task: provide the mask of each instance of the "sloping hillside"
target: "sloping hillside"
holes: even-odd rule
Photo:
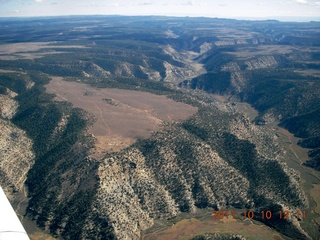
[[[253,211],[258,215],[261,209],[273,209],[275,218],[269,221],[257,218],[261,222],[292,238],[306,238],[317,235],[318,227],[309,217],[304,231],[300,225],[302,219],[297,212],[309,207],[309,194],[302,191],[300,173],[288,167],[282,160],[287,156],[279,144],[277,135],[262,125],[277,122],[305,140],[301,141],[302,146],[315,148],[309,154],[315,159],[305,164],[318,168],[319,150],[318,118],[319,112],[319,45],[317,41],[319,34],[319,23],[281,23],[274,21],[237,21],[225,19],[146,17],[76,17],[67,17],[27,19],[23,21],[2,20],[0,42],[0,105],[2,133],[1,141],[0,183],[10,192],[19,191],[23,183],[27,185],[29,201],[26,215],[41,228],[62,239],[140,239],[142,231],[152,227],[155,222],[195,213],[200,208],[207,211],[230,208]],[[186,119],[170,118],[170,114],[154,124],[162,123],[161,127],[146,129],[153,133],[116,152],[110,150],[94,155],[97,139],[89,130],[97,120],[92,114],[100,113],[107,126],[109,113],[104,115],[100,107],[107,106],[104,110],[116,108],[119,101],[104,95],[100,88],[118,88],[134,91],[133,98],[147,96],[139,93],[145,91],[158,109],[173,107],[172,100],[192,105],[193,115]],[[67,102],[67,97],[48,94],[45,87],[54,76],[73,83],[65,86],[89,86],[96,91],[82,90],[76,94],[65,89],[73,99],[89,98],[96,93],[102,94],[99,104],[93,99],[90,113]],[[259,116],[252,122],[238,111],[231,99],[246,101],[259,110]],[[158,116],[152,104],[140,102],[139,108],[131,101],[122,104],[122,109],[133,109],[132,114],[143,112],[152,119]],[[283,210],[292,211],[290,219],[280,223],[276,219]],[[230,102],[217,102],[210,93],[225,94]],[[306,28],[306,40],[302,45],[299,32]],[[124,117],[114,111],[113,119]],[[102,144],[109,141],[107,133]],[[165,95],[153,99],[154,94]],[[167,97],[166,104],[160,102]],[[134,117],[126,116],[130,121]]]

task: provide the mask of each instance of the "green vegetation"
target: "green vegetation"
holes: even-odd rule
[[[309,167],[311,167],[319,171],[320,171],[320,148],[316,148],[318,149],[311,150],[308,154],[311,159],[306,161],[304,164]]]
[[[6,87],[13,91],[18,93],[22,93],[26,91],[26,82],[31,80],[27,78],[29,77],[20,74],[14,73],[9,74],[5,73],[0,74],[0,85],[2,85],[2,92],[4,93],[6,92],[5,87]]]
[[[162,95],[170,94],[171,93],[175,93],[175,91],[170,88],[164,84],[164,83],[151,80],[146,80],[135,78],[122,78],[116,77],[118,78],[111,78],[113,79],[105,78],[102,79],[98,78],[68,78],[69,82],[70,81],[80,80],[82,83],[86,83],[91,85],[92,86],[100,88],[118,88],[139,91],[144,91]]]
[[[61,236],[65,239],[78,239],[88,235],[83,228],[86,219],[91,213],[91,208],[96,192],[96,163],[87,164],[87,152],[92,146],[92,139],[85,135],[85,130],[92,121],[83,110],[74,108],[64,102],[54,102],[52,95],[45,93],[44,84],[48,83],[49,79],[45,74],[31,71],[27,74],[10,73],[1,75],[1,85],[20,94],[15,98],[19,103],[19,110],[12,122],[26,131],[28,135],[33,141],[33,150],[36,156],[35,163],[28,173],[26,182],[30,199],[26,214],[34,219],[40,228],[48,228],[53,235]],[[109,239],[114,238],[113,231],[107,219],[97,217],[93,219],[97,226],[101,225],[101,231],[94,234],[101,234]],[[35,84],[29,91],[27,87],[31,81]],[[61,192],[65,193],[61,200]],[[65,190],[66,184],[71,185]],[[84,172],[91,173],[86,176]],[[60,124],[64,120],[64,125]]]
[[[230,90],[231,84],[230,73],[228,72],[220,72],[218,73],[208,73],[200,76],[193,79],[192,80],[190,84],[190,87],[194,89],[200,89],[208,92],[211,93],[225,94],[229,92]]]
[[[283,126],[289,130],[289,131],[294,133],[296,137],[304,138],[313,137],[317,137],[316,139],[320,137],[320,109],[318,109],[318,110],[310,112],[309,113],[294,117],[282,121],[281,126]],[[310,144],[307,144],[306,147],[311,147]],[[318,148],[319,145],[314,146]]]
[[[208,72],[220,72],[223,65],[233,60],[234,57],[230,54],[227,52],[232,52],[236,50],[236,48],[227,46],[229,47],[219,47],[211,49],[210,51],[205,54],[205,57],[201,57],[201,63],[203,63],[205,65]]]
[[[271,52],[266,54],[266,58],[252,55],[252,57],[246,56],[244,52],[250,52],[256,49],[252,46],[249,48],[239,45],[233,45],[225,47],[215,47],[198,58],[204,64],[208,72],[189,81],[185,81],[179,86],[203,90],[209,93],[228,94],[234,95],[242,101],[250,103],[260,114],[255,121],[258,124],[263,124],[275,121],[279,121],[281,126],[287,129],[298,137],[305,138],[316,137],[320,136],[319,116],[320,100],[319,94],[320,88],[320,81],[317,75],[304,75],[295,70],[306,71],[317,71],[319,67],[317,62],[319,55],[317,51],[311,53],[303,51],[303,48],[295,49],[290,53],[284,54],[280,54]],[[284,44],[288,46],[295,44],[300,37],[295,36],[296,32],[291,32],[289,28],[284,30],[288,36],[278,43],[276,32],[279,33],[282,28],[278,26],[270,34],[274,37],[273,44]],[[309,32],[307,39],[303,44],[310,46],[317,46],[313,32]],[[305,164],[308,166],[314,166],[318,169],[320,165],[316,157]],[[227,70],[222,68],[225,66],[234,66]],[[249,59],[253,67],[249,69],[248,61]],[[317,144],[311,148],[319,148]],[[237,52],[242,53],[239,58]],[[300,28],[299,24],[295,27]]]
[[[117,106],[117,103],[113,103],[115,102],[111,99],[109,98],[103,98],[105,99],[101,99],[103,100],[108,104],[112,105]]]
[[[30,59],[18,51],[12,54],[1,53],[0,69],[15,72],[0,72],[0,94],[7,94],[7,88],[18,94],[19,109],[12,122],[27,132],[32,141],[36,162],[28,173],[26,182],[30,198],[27,214],[42,228],[49,230],[54,236],[65,239],[116,239],[109,216],[101,216],[94,208],[99,182],[97,171],[100,163],[87,158],[95,140],[85,132],[93,121],[83,110],[74,108],[68,103],[54,101],[54,96],[46,93],[44,85],[50,81],[49,76],[58,76],[70,81],[75,81],[101,88],[119,88],[163,94],[177,101],[185,102],[199,108],[198,113],[182,123],[165,124],[164,130],[153,134],[150,139],[138,141],[133,147],[139,149],[145,158],[145,164],[155,177],[154,182],[160,183],[178,207],[179,211],[188,212],[195,206],[200,208],[226,206],[244,208],[279,209],[278,202],[297,208],[304,206],[300,194],[283,167],[271,154],[261,154],[253,139],[241,139],[231,132],[232,123],[239,115],[229,112],[220,111],[206,94],[189,94],[189,89],[177,90],[163,80],[167,77],[165,61],[178,68],[186,66],[173,55],[166,54],[163,49],[169,45],[178,51],[194,51],[198,62],[203,64],[207,72],[190,80],[181,83],[180,87],[202,90],[209,93],[232,94],[239,99],[250,103],[261,113],[256,122],[263,123],[275,120],[299,137],[304,138],[299,145],[314,149],[309,152],[310,159],[305,165],[320,170],[319,136],[320,82],[317,76],[304,75],[297,72],[319,70],[318,35],[319,23],[281,23],[274,21],[236,21],[225,19],[194,18],[77,16],[69,17],[15,19],[0,19],[0,43],[29,43],[42,42],[48,46],[28,52]],[[301,235],[291,224],[274,221],[268,224],[292,237]],[[150,191],[136,186],[131,188],[137,193],[141,205],[147,200],[142,191]],[[193,239],[238,239],[238,237],[203,235]],[[167,213],[167,205],[157,205],[157,212]],[[131,161],[128,165],[131,171],[140,168],[138,164]],[[125,162],[122,152],[111,155]],[[267,149],[272,153],[279,151],[271,144]],[[261,60],[260,56],[272,57],[271,63],[266,59]],[[106,103],[115,104],[111,99],[105,98]],[[0,179],[6,179],[5,174],[0,171]],[[247,60],[255,63],[249,68]],[[169,31],[174,32],[175,37],[170,37]],[[274,52],[275,46],[279,47],[279,52]],[[87,223],[95,225],[90,228]]]
[[[292,222],[285,219],[283,217],[289,213],[283,211],[283,210],[281,206],[277,204],[274,204],[269,206],[262,208],[261,208],[256,212],[254,213],[255,219],[277,230],[283,234],[290,237],[290,238],[299,239],[306,239],[306,236],[299,231],[293,224]],[[265,215],[267,211],[271,212],[273,216],[269,219],[268,220],[264,214],[263,216],[261,212],[264,212]],[[293,212],[292,212],[288,214],[294,214]],[[280,212],[282,212],[281,216]]]
[[[318,110],[305,114],[290,118],[283,121],[280,125],[286,128],[290,131],[294,133],[296,137],[306,138],[301,141],[299,141],[299,145],[305,148],[309,148],[314,149],[309,151],[310,160],[307,160],[304,164],[309,167],[315,168],[316,170],[320,170],[320,155],[318,152],[320,148],[320,108]]]
[[[164,133],[155,134],[151,139],[138,142],[135,146],[139,148],[145,156],[147,166],[152,169],[158,181],[166,186],[168,190],[172,195],[179,206],[180,211],[187,212],[190,210],[190,202],[185,197],[186,190],[184,180],[190,185],[195,202],[195,205],[200,208],[210,207],[217,208],[217,205],[212,202],[208,197],[208,190],[203,189],[203,179],[210,179],[213,185],[211,188],[214,192],[216,182],[220,182],[229,178],[228,171],[217,176],[209,169],[198,169],[205,157],[198,152],[197,147],[204,143],[208,145],[218,153],[220,157],[226,161],[233,167],[249,180],[250,184],[248,192],[248,196],[254,203],[254,207],[263,207],[273,203],[273,200],[266,196],[272,193],[278,196],[280,201],[285,201],[289,206],[301,207],[303,204],[295,187],[291,186],[289,177],[284,171],[281,165],[276,161],[271,159],[267,159],[258,154],[254,145],[247,140],[238,139],[235,135],[228,133],[229,121],[235,117],[229,113],[224,113],[213,107],[201,107],[197,114],[186,121],[176,126],[167,127]],[[253,208],[245,202],[233,195],[229,196],[227,192],[232,190],[225,191],[225,205],[240,208]],[[169,172],[163,172],[168,161],[174,161],[174,165],[179,166],[179,170],[174,176]],[[174,153],[174,159],[167,159],[165,154],[170,147]],[[260,189],[264,189],[263,194]],[[218,186],[222,187],[222,183]],[[202,150],[205,152],[209,150]]]

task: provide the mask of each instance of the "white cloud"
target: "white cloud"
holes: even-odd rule
[[[292,5],[292,1],[280,1],[280,4],[284,6],[291,5]]]
[[[294,1],[300,4],[308,4],[308,1],[306,0],[296,0]]]
[[[147,1],[149,2],[144,2],[138,3],[138,5],[145,6],[149,5],[153,5],[153,1]]]
[[[269,3],[265,2],[259,2],[259,5],[261,6],[265,6]]]
[[[194,6],[196,3],[193,1],[189,1],[185,3],[182,5]]]
[[[35,2],[40,3],[44,2],[42,1],[44,0],[35,0]]]

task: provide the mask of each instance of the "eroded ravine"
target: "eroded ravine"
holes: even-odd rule
[[[318,231],[317,226],[319,226],[320,220],[320,213],[319,209],[320,203],[320,198],[314,189],[320,189],[320,173],[312,168],[302,165],[308,158],[308,149],[300,147],[297,143],[299,139],[287,130],[277,125],[279,123],[274,123],[263,126],[274,132],[278,137],[278,141],[280,145],[285,151],[285,155],[282,161],[284,161],[289,167],[299,171],[301,178],[300,185],[309,198],[309,207],[307,217],[305,220],[300,223],[302,228],[310,234],[310,236],[316,238]],[[237,108],[242,114],[249,114],[256,111],[250,104],[241,102],[235,102],[236,106],[243,105]]]

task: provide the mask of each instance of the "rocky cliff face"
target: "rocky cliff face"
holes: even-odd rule
[[[153,218],[162,217],[169,217],[176,214],[178,211],[176,204],[166,189],[155,180],[153,172],[146,167],[145,157],[137,148],[131,148],[118,155],[112,155],[106,158],[99,168],[98,172],[100,180],[100,184],[98,192],[97,207],[99,214],[104,214],[108,215],[111,221],[114,222],[113,226],[116,236],[120,239],[139,239],[141,230],[145,230],[153,225]]]
[[[278,62],[276,60],[273,56],[263,56],[261,57],[256,58],[258,59],[250,60],[246,61],[245,64],[247,65],[247,69],[250,70],[265,68],[273,67],[277,66]]]
[[[108,156],[100,166],[98,171],[100,182],[96,205],[101,214],[105,214],[109,216],[118,239],[139,239],[140,231],[151,227],[154,219],[173,217],[183,210],[193,212],[197,205],[201,205],[201,199],[206,199],[207,205],[222,207],[228,202],[233,203],[246,203],[248,199],[247,194],[249,183],[238,171],[227,163],[208,145],[191,136],[183,129],[173,126],[167,126],[166,131],[156,134],[153,139],[156,148],[151,150],[158,152],[158,157],[154,159],[150,156],[146,156],[140,148],[132,147],[121,153]],[[187,141],[190,148],[184,153],[178,151],[186,151],[181,149],[177,151],[171,144],[177,145],[177,141]],[[185,154],[191,156],[183,162],[181,154]]]
[[[5,23],[10,27],[2,29],[1,40],[14,42],[19,38],[24,44],[35,40],[51,42],[50,53],[25,51],[32,56],[43,56],[35,59],[0,60],[0,68],[5,70],[0,77],[0,125],[1,129],[0,178],[7,191],[18,191],[25,180],[26,172],[30,200],[26,214],[42,228],[63,239],[139,239],[141,231],[147,229],[158,219],[173,218],[183,212],[194,213],[198,208],[217,209],[236,208],[257,210],[275,205],[279,209],[303,209],[309,205],[305,195],[299,187],[300,175],[282,163],[283,152],[277,143],[277,138],[263,127],[255,125],[239,113],[232,103],[216,102],[202,92],[231,94],[260,107],[263,123],[289,116],[307,113],[318,108],[319,88],[315,79],[305,79],[291,70],[297,66],[306,73],[318,69],[317,35],[312,35],[309,43],[296,34],[296,25],[277,25],[268,21],[250,22],[213,19],[169,19],[165,21],[149,20],[122,17],[118,17],[107,26],[105,17],[75,18],[73,22],[68,18],[39,19],[39,28],[35,29],[33,20],[26,20],[27,24],[13,21]],[[48,75],[68,78],[68,80],[85,82],[97,87],[114,87],[157,92],[198,107],[199,112],[184,122],[167,124],[148,139],[139,141],[133,145],[117,153],[109,153],[100,159],[93,158],[94,137],[87,132],[91,119],[84,111],[74,108],[68,103],[56,103],[52,96],[44,92],[43,86],[48,83]],[[162,84],[162,81],[176,84],[185,80],[187,86],[198,90],[185,89],[181,92]],[[309,46],[304,54],[297,50],[302,41]],[[58,32],[64,31],[63,35],[47,34],[47,26]],[[82,44],[86,46],[74,49],[69,44]],[[299,227],[297,217],[293,216],[292,222]],[[296,88],[291,87],[302,79],[303,83]],[[17,126],[24,129],[33,142],[20,130]],[[55,52],[61,46],[65,49],[64,53]],[[13,115],[16,126],[9,122]],[[196,84],[188,80],[198,77]],[[20,34],[22,29],[31,34]],[[318,24],[309,29],[319,29]],[[292,31],[291,36],[284,32]]]
[[[109,217],[116,236],[120,239],[140,239],[140,231],[151,227],[154,220],[173,217],[182,212],[194,212],[196,208],[210,207],[224,209],[229,206],[248,207],[253,208],[259,206],[255,194],[289,209],[308,205],[305,194],[299,189],[299,174],[291,169],[281,162],[283,152],[277,143],[276,136],[265,128],[253,125],[248,119],[236,113],[223,112],[211,107],[212,113],[204,116],[202,111],[182,124],[165,124],[162,131],[156,133],[148,140],[139,142],[133,146],[119,153],[108,154],[103,160],[98,169],[99,185],[93,210]],[[279,172],[285,184],[275,184]],[[250,153],[250,146],[254,146],[254,152]],[[252,168],[249,169],[245,166],[253,164]],[[233,145],[240,145],[239,149]],[[247,165],[242,165],[242,160]],[[264,174],[260,173],[265,168]]]
[[[199,53],[191,51],[178,51],[169,45],[163,48],[164,53],[169,55],[170,56],[175,60],[183,64],[181,67],[173,65],[165,61],[163,64],[166,70],[166,76],[164,80],[167,82],[169,82],[177,84],[187,79],[191,79],[202,74],[206,72],[202,64],[198,63],[195,59],[199,56]],[[201,51],[206,51],[210,49],[209,45],[208,47],[203,47]]]
[[[7,194],[10,194],[17,191],[21,190],[22,187],[26,179],[26,175],[29,170],[34,162],[34,155],[32,151],[32,141],[27,137],[25,132],[12,124],[8,121],[0,119],[0,129],[1,127],[0,136],[1,141],[0,146],[0,175],[1,185]]]
[[[0,94],[0,116],[5,119],[10,119],[13,117],[16,112],[18,107],[18,103],[13,98],[18,94],[14,92],[8,89],[7,88],[5,94]]]
[[[277,140],[277,136],[273,132],[267,128],[256,125],[250,123],[248,119],[242,116],[238,116],[240,117],[234,119],[230,125],[230,132],[236,136],[240,139],[247,140],[255,145],[256,150],[258,154],[262,156],[266,159],[271,159],[278,162],[283,170],[290,180],[289,181],[289,188],[291,188],[291,191],[297,193],[299,199],[301,199],[304,206],[309,206],[308,199],[304,192],[300,190],[299,186],[300,178],[300,173],[293,169],[288,167],[282,160],[286,154],[279,145]],[[268,197],[277,201],[277,203],[290,209],[291,205],[285,202],[283,196],[279,197],[277,192],[275,192],[266,185],[262,190]]]
[[[11,194],[21,190],[26,179],[27,174],[34,162],[34,154],[32,150],[32,140],[26,136],[26,132],[22,130],[10,122],[10,120],[15,114],[19,104],[12,98],[17,95],[17,94],[7,89],[7,93],[4,95],[0,95],[0,113],[2,118],[0,118],[0,184],[10,199],[14,196]]]
[[[229,72],[231,73],[230,78],[231,85],[233,89],[236,93],[241,92],[246,86],[248,81],[247,79],[242,72],[239,65],[235,62],[231,62],[222,66],[221,70],[224,71]]]

